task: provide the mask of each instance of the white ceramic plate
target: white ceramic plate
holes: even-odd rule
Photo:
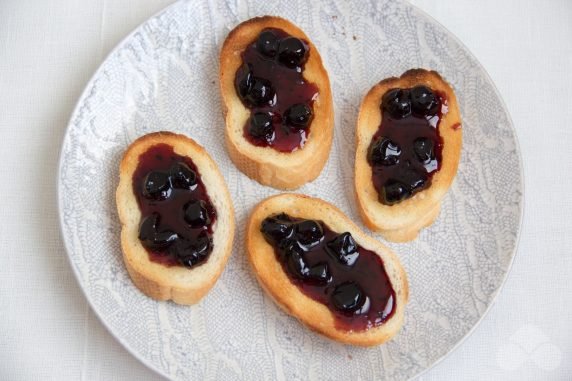
[[[327,379],[372,378],[407,379],[425,371],[455,347],[473,329],[492,304],[506,276],[515,253],[523,205],[521,160],[515,133],[508,114],[492,82],[475,58],[440,25],[408,4],[394,1],[247,1],[217,0],[178,2],[140,26],[111,53],[88,84],[71,118],[61,152],[58,195],[62,230],[71,264],[90,304],[105,325],[130,352],[159,373],[175,379]],[[245,258],[243,234],[248,213],[259,200],[278,192],[248,179],[233,166],[224,147],[223,122],[218,87],[218,52],[229,30],[245,19],[264,14],[284,16],[299,25],[318,47],[330,76],[335,104],[335,137],[331,155],[319,178],[298,191],[330,201],[360,224],[353,193],[354,129],[361,98],[375,82],[414,67],[431,68],[441,73],[455,88],[463,116],[464,147],[457,179],[444,201],[439,220],[412,243],[391,245],[402,259],[410,279],[411,296],[404,327],[393,341],[379,348],[356,348],[335,343],[309,331],[277,308],[260,289]],[[218,163],[232,193],[238,226],[232,257],[218,283],[198,306],[184,307],[148,299],[133,286],[122,263],[119,236],[120,229],[114,198],[120,157],[129,144],[144,133],[166,130],[187,134],[204,146]]]

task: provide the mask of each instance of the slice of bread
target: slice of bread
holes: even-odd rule
[[[225,132],[227,149],[232,160],[243,173],[262,184],[281,189],[294,189],[314,179],[319,175],[327,160],[331,147],[333,135],[333,105],[329,79],[317,49],[303,31],[287,20],[277,17],[264,16],[251,19],[242,23],[230,32],[224,43],[220,56],[220,83],[226,127]],[[262,30],[268,28],[278,28],[293,36],[305,40],[310,48],[308,57],[303,73],[305,80],[315,84],[318,88],[319,94],[313,104],[314,117],[311,123],[309,136],[303,148],[287,153],[278,151],[270,147],[260,147],[252,144],[243,137],[244,127],[252,112],[244,106],[237,94],[234,85],[236,72],[242,64],[241,54],[247,46],[254,42]]]
[[[265,199],[256,206],[251,214],[247,229],[246,244],[249,259],[255,274],[260,284],[283,310],[297,318],[311,329],[339,342],[363,346],[377,345],[387,341],[396,335],[403,323],[405,306],[409,296],[407,277],[396,255],[388,248],[362,231],[336,207],[320,199],[294,194],[282,194]],[[379,326],[362,331],[349,331],[336,328],[334,316],[327,306],[314,300],[302,292],[290,279],[277,259],[273,248],[265,239],[261,231],[261,223],[267,216],[283,213],[296,218],[321,220],[332,230],[339,233],[350,232],[357,244],[378,254],[381,258],[395,293],[396,303],[394,314]]]
[[[362,102],[358,118],[356,136],[357,143],[355,165],[355,187],[359,211],[366,225],[371,229],[380,233],[389,241],[404,242],[415,239],[421,229],[432,224],[438,215],[441,201],[451,185],[456,174],[461,152],[462,134],[460,113],[456,97],[451,87],[436,72],[422,69],[414,69],[406,72],[399,78],[394,77],[382,80],[369,91]],[[417,193],[410,198],[393,205],[385,205],[378,201],[378,194],[372,182],[372,168],[367,160],[368,148],[381,123],[382,115],[380,107],[382,96],[389,90],[395,88],[411,88],[417,85],[424,85],[445,95],[449,111],[443,114],[438,128],[443,144],[441,168],[433,176],[429,187]]]
[[[197,303],[212,287],[220,275],[231,253],[235,227],[233,205],[224,180],[216,164],[204,149],[194,141],[186,136],[167,132],[157,132],[140,137],[130,145],[124,155],[120,165],[120,179],[116,194],[117,207],[122,227],[121,234],[121,241],[124,263],[133,282],[145,295],[158,300],[172,300],[176,303],[185,305]],[[168,267],[150,260],[148,252],[142,245],[138,237],[141,218],[141,212],[133,188],[132,178],[139,162],[139,156],[156,144],[166,144],[172,146],[176,154],[190,158],[196,166],[217,214],[213,227],[213,250],[205,263],[189,268],[178,266]]]

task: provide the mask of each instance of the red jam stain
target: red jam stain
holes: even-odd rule
[[[445,95],[431,90],[422,85],[412,89],[391,89],[384,95],[381,106],[382,116],[382,122],[372,139],[368,153],[368,160],[372,168],[372,178],[373,184],[379,195],[379,202],[388,205],[393,205],[411,197],[416,193],[430,186],[432,176],[441,168],[443,141],[439,133],[439,127],[442,116],[447,113],[448,107]],[[410,94],[420,94],[432,97],[432,103],[418,105],[415,100],[420,99]]]
[[[362,331],[380,325],[392,316],[395,310],[395,293],[381,259],[377,254],[358,245],[353,241],[353,249],[345,261],[341,259],[338,251],[327,244],[348,233],[339,234],[333,231],[323,222],[298,219],[282,214],[264,219],[261,230],[267,242],[273,246],[275,254],[289,278],[302,292],[311,298],[327,306],[334,316],[336,328],[345,331]],[[308,231],[312,231],[307,226],[309,221],[313,224],[319,224],[322,231],[309,238]],[[290,226],[293,232],[287,237],[275,233],[282,226]],[[346,285],[348,285],[357,286],[358,296]],[[361,300],[352,308],[342,308],[352,304],[354,300]],[[309,247],[305,244],[314,240],[315,246]],[[307,246],[301,252],[298,245]]]
[[[148,251],[150,260],[168,266],[180,265],[190,267],[205,261],[212,250],[212,241],[213,225],[216,220],[216,211],[208,195],[206,188],[201,179],[199,171],[191,159],[175,153],[172,146],[165,144],[158,144],[151,147],[139,157],[139,162],[132,179],[133,188],[141,213],[140,239]],[[168,176],[167,186],[163,190],[170,195],[164,199],[145,196],[145,187],[151,173],[159,173]],[[185,217],[187,204],[204,201],[208,222],[197,226],[191,226],[187,220],[191,217]],[[177,172],[175,168],[181,163],[185,164],[195,175],[193,185],[185,188],[177,178]],[[156,231],[164,235],[165,231],[174,233],[177,237],[170,242],[164,243],[158,237],[159,247],[146,245],[141,235],[153,236]],[[157,226],[152,228],[146,227],[150,231],[145,232],[145,219],[158,213],[159,219]],[[203,250],[197,257],[196,251],[197,241],[209,241],[208,248]]]
[[[247,100],[238,93],[246,107],[251,110],[251,116],[244,127],[244,136],[252,145],[265,147],[269,146],[281,152],[291,152],[303,147],[310,133],[311,116],[305,127],[297,127],[288,122],[287,111],[295,104],[305,105],[313,114],[313,104],[318,94],[317,86],[306,81],[303,76],[305,58],[298,64],[287,65],[280,61],[280,44],[291,36],[279,29],[270,28],[264,30],[258,38],[246,48],[242,55],[243,66],[236,73],[236,87],[240,87],[239,83],[245,74],[245,65],[250,68],[250,72],[253,77],[268,81],[269,88],[263,88],[264,91],[272,93],[269,101],[257,100],[262,96],[260,92],[249,96],[254,97],[254,102]],[[267,128],[265,133],[260,131],[261,127],[255,132],[251,129],[252,117],[255,113],[267,113],[272,126]],[[263,54],[260,50],[259,41],[265,32],[275,36],[274,46],[271,53]],[[309,47],[305,41],[295,39],[302,44],[307,57]]]

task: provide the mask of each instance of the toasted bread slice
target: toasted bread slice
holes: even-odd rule
[[[265,199],[256,206],[251,214],[247,229],[246,244],[249,259],[255,274],[260,284],[283,310],[297,318],[311,329],[339,342],[363,346],[377,345],[387,341],[396,335],[403,323],[405,306],[408,301],[408,284],[406,275],[396,255],[388,248],[362,231],[336,207],[320,199],[294,194],[282,194]],[[265,239],[261,231],[261,223],[266,217],[283,212],[294,218],[322,220],[331,230],[339,233],[350,232],[357,244],[366,249],[371,250],[381,257],[386,272],[396,295],[395,312],[384,323],[376,327],[361,331],[342,330],[336,327],[334,316],[327,306],[304,294],[290,279],[277,259],[273,248]]]
[[[176,303],[185,305],[197,303],[212,287],[220,275],[231,253],[235,227],[233,205],[224,180],[216,164],[204,149],[189,137],[168,132],[157,132],[140,137],[130,145],[124,155],[120,165],[120,179],[116,194],[116,202],[122,228],[121,233],[121,241],[124,263],[133,282],[145,295],[158,300],[172,300]],[[159,144],[166,144],[172,146],[176,154],[191,158],[196,166],[217,214],[217,218],[213,226],[213,249],[205,263],[191,268],[180,266],[168,267],[150,260],[148,252],[142,245],[138,237],[141,218],[141,212],[133,188],[132,178],[139,162],[139,157],[151,147]]]
[[[451,87],[436,72],[422,69],[414,69],[406,72],[399,78],[394,77],[382,80],[369,91],[362,102],[358,118],[356,136],[357,143],[355,165],[355,187],[360,215],[369,228],[380,233],[389,241],[403,242],[415,239],[421,229],[432,224],[438,215],[441,201],[451,185],[456,174],[461,152],[462,134],[460,113],[456,97]],[[378,201],[378,194],[372,182],[372,168],[367,160],[368,148],[381,123],[382,115],[380,107],[382,97],[389,90],[395,88],[411,88],[417,85],[424,85],[445,95],[447,101],[448,111],[443,115],[439,125],[439,134],[443,141],[441,168],[433,175],[430,186],[409,198],[391,206],[385,205]]]
[[[277,17],[264,16],[251,19],[242,23],[230,32],[224,43],[220,56],[220,83],[226,127],[225,132],[227,149],[232,160],[243,173],[262,184],[281,189],[294,189],[316,178],[323,168],[330,152],[333,135],[333,105],[329,79],[317,49],[303,31],[287,20]],[[243,105],[236,92],[234,84],[236,72],[242,64],[241,54],[258,36],[266,28],[278,28],[292,36],[305,40],[310,48],[308,57],[303,73],[305,80],[315,84],[318,88],[319,93],[313,104],[314,117],[311,123],[309,136],[303,148],[287,153],[278,151],[270,147],[261,147],[253,145],[243,136],[245,124],[250,117],[251,111]]]

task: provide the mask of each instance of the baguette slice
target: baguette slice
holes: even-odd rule
[[[247,229],[246,243],[248,256],[254,272],[262,287],[286,313],[294,316],[311,329],[339,342],[362,346],[372,346],[386,342],[396,335],[403,323],[405,306],[409,296],[407,277],[396,255],[388,248],[362,231],[336,207],[320,199],[294,194],[282,194],[265,199],[257,205],[251,214]],[[364,331],[347,331],[336,328],[333,314],[326,306],[305,295],[290,280],[277,259],[272,246],[266,242],[260,230],[262,221],[267,217],[282,212],[297,218],[322,220],[332,230],[338,232],[350,232],[359,245],[378,254],[381,258],[396,295],[396,309],[391,317],[381,325]]]
[[[329,79],[317,49],[303,31],[289,21],[278,17],[265,16],[251,19],[242,23],[230,32],[223,45],[220,57],[220,83],[226,127],[225,132],[227,149],[232,160],[241,172],[262,184],[281,189],[294,189],[316,178],[323,168],[330,152],[333,135],[333,105]],[[280,152],[270,147],[256,147],[243,137],[243,129],[250,115],[250,110],[244,106],[237,94],[234,85],[235,75],[242,63],[241,53],[255,40],[261,31],[266,28],[279,28],[292,36],[306,40],[310,48],[308,57],[303,74],[305,79],[318,87],[319,94],[313,105],[314,117],[310,127],[310,134],[303,148],[289,153]]]
[[[365,224],[371,229],[380,233],[389,241],[404,242],[415,239],[421,229],[432,224],[438,215],[441,201],[451,185],[456,174],[461,152],[462,135],[460,114],[456,97],[451,87],[436,72],[422,69],[414,69],[406,72],[399,78],[394,77],[382,80],[369,91],[362,102],[358,118],[356,136],[357,144],[355,164],[355,187],[359,211]],[[377,131],[381,123],[382,114],[380,108],[382,96],[391,88],[410,88],[422,84],[446,95],[448,112],[442,116],[439,127],[439,133],[443,141],[443,146],[441,168],[433,175],[430,187],[417,193],[412,197],[392,206],[384,205],[378,201],[378,194],[372,182],[372,169],[367,160],[368,149],[373,136]]]
[[[216,164],[204,149],[194,141],[186,136],[165,132],[157,132],[140,137],[130,145],[124,155],[120,165],[120,179],[116,194],[117,207],[122,227],[121,234],[121,241],[124,263],[133,282],[145,295],[157,300],[172,300],[176,303],[187,305],[197,303],[212,287],[220,275],[231,253],[235,227],[233,205],[224,180]],[[168,144],[174,148],[174,152],[182,156],[190,157],[196,166],[217,214],[217,218],[213,226],[213,250],[205,263],[189,269],[181,266],[168,267],[150,260],[147,250],[142,246],[138,237],[141,214],[133,189],[132,178],[139,162],[139,156],[151,147],[161,143]]]

